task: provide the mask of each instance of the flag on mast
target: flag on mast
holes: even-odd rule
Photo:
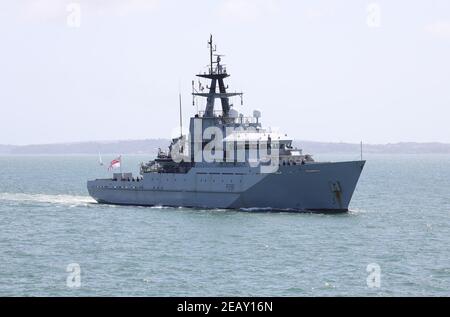
[[[110,162],[110,167],[109,165],[108,171],[110,171],[114,169],[122,167],[121,166],[121,156],[119,156],[119,157],[115,159]]]

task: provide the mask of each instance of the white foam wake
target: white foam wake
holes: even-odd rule
[[[35,194],[17,193],[0,193],[0,201],[25,202],[30,202],[45,203],[65,205],[70,205],[74,206],[85,205],[95,203],[95,200],[88,196],[64,195]]]

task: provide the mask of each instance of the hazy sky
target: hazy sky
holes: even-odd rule
[[[68,0],[15,0],[0,2],[0,107],[1,111],[0,144],[23,144],[94,140],[135,139],[169,137],[178,124],[178,91],[180,86],[183,95],[185,123],[195,111],[190,94],[192,78],[208,64],[207,38],[212,33],[228,67],[230,88],[244,91],[244,107],[235,99],[236,110],[251,114],[254,109],[261,110],[263,123],[268,126],[280,127],[293,138],[309,140],[378,143],[409,141],[431,141],[450,142],[450,1],[373,1],[223,0],[219,1],[151,0]],[[76,10],[70,3],[80,4],[81,12],[78,28]]]

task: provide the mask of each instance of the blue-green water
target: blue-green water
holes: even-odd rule
[[[99,168],[95,156],[47,157],[0,157],[0,296],[101,296],[106,295],[137,296],[342,296],[351,295],[374,296],[450,295],[450,155],[403,155],[389,156],[373,155],[365,157],[368,161],[353,199],[350,213],[338,215],[279,213],[260,213],[237,211],[105,206],[94,203],[87,195],[85,180],[106,175],[105,168]],[[80,288],[68,288],[66,267],[71,263],[78,263],[82,272]],[[380,288],[367,286],[367,265],[377,263],[381,270]],[[126,167],[137,170],[137,165],[144,157],[124,157]],[[318,159],[355,159],[349,156],[322,156]]]

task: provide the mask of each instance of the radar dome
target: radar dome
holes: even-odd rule
[[[238,118],[239,116],[239,112],[234,109],[230,109],[229,112],[229,117],[234,118]]]
[[[261,116],[261,111],[258,110],[254,110],[253,113],[253,117],[258,118],[262,117]]]

